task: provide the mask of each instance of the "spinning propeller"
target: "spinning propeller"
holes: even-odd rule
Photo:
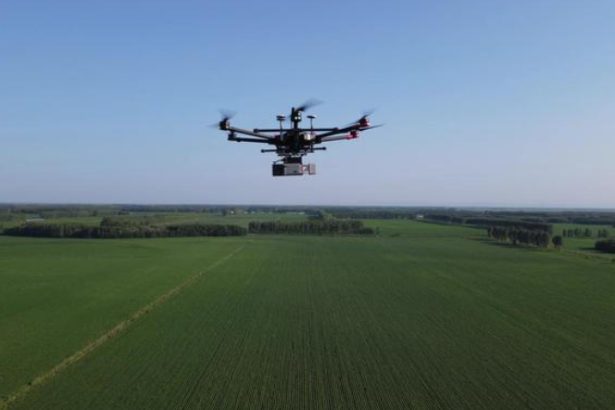
[[[374,109],[370,109],[372,110],[368,110],[364,111],[362,116],[357,120],[353,122],[346,125],[346,127],[359,126],[357,127],[361,130],[365,130],[382,126],[383,124],[376,125],[372,126],[371,125],[369,118],[376,110]]]
[[[324,102],[318,99],[312,98],[303,103],[303,104],[295,109],[299,111],[303,112],[323,103]]]
[[[224,109],[219,109],[220,117],[221,115],[221,120],[218,122],[210,125],[211,128],[217,128],[221,130],[227,130],[230,126],[230,120],[236,115],[236,111]]]

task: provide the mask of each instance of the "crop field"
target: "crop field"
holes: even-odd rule
[[[526,249],[488,242],[483,230],[406,221],[370,221],[365,224],[381,229],[379,237],[250,235],[245,237],[123,240],[52,240],[0,237],[0,396],[0,409],[72,410],[95,409],[534,409],[615,409],[615,265],[608,260],[583,258],[570,253]]]
[[[0,396],[5,396],[26,383],[43,370],[48,369],[84,345],[87,340],[101,334],[151,300],[207,267],[211,263],[235,249],[236,243],[224,240],[192,242],[183,240],[171,241],[152,240],[146,241],[102,241],[13,238],[0,236]]]

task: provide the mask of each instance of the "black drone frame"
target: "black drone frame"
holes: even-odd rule
[[[279,114],[276,118],[280,125],[279,128],[245,129],[235,127],[230,124],[231,115],[224,115],[218,125],[220,130],[228,132],[228,141],[268,144],[274,145],[276,149],[262,149],[261,153],[275,153],[282,158],[274,163],[273,170],[274,176],[303,175],[306,168],[309,174],[315,173],[315,168],[313,164],[306,166],[302,165],[302,157],[317,150],[326,150],[326,147],[315,147],[323,143],[344,140],[349,140],[359,138],[359,132],[382,126],[380,125],[371,125],[368,117],[370,113],[366,113],[358,120],[343,127],[313,128],[314,115],[308,115],[310,122],[310,128],[299,127],[302,120],[302,113],[318,103],[311,101],[299,107],[293,107],[289,118],[291,126],[287,128],[283,127],[287,117]]]

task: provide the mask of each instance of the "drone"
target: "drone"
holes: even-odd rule
[[[322,102],[316,100],[310,100],[300,106],[291,108],[290,116],[277,115],[276,119],[279,123],[279,128],[261,129],[243,129],[232,126],[230,121],[235,113],[221,111],[222,117],[221,121],[215,125],[219,130],[228,132],[228,141],[268,144],[276,147],[271,149],[262,149],[260,153],[275,153],[281,158],[272,164],[272,176],[291,176],[314,175],[316,171],[315,164],[303,164],[303,157],[316,151],[324,151],[327,147],[316,147],[320,144],[335,141],[357,139],[362,131],[379,127],[383,125],[371,125],[369,118],[373,111],[363,113],[362,117],[355,121],[342,127],[324,128],[314,128],[315,115],[307,115],[311,125],[308,129],[301,127],[303,113]],[[287,121],[291,122],[288,127],[283,126]]]

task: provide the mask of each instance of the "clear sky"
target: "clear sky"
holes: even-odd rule
[[[0,202],[316,204],[391,205],[615,207],[615,3],[611,1],[520,0],[514,1],[293,1],[0,0]],[[313,96],[327,102],[314,110],[320,126],[344,124],[359,117],[362,109],[379,108],[372,119],[387,126],[363,134],[358,140],[330,143],[328,151],[307,157],[319,170],[315,177],[271,178],[272,154],[260,154],[261,145],[228,143],[224,134],[207,126],[218,120],[217,107],[237,109],[234,125],[250,128],[275,125],[275,115]]]

